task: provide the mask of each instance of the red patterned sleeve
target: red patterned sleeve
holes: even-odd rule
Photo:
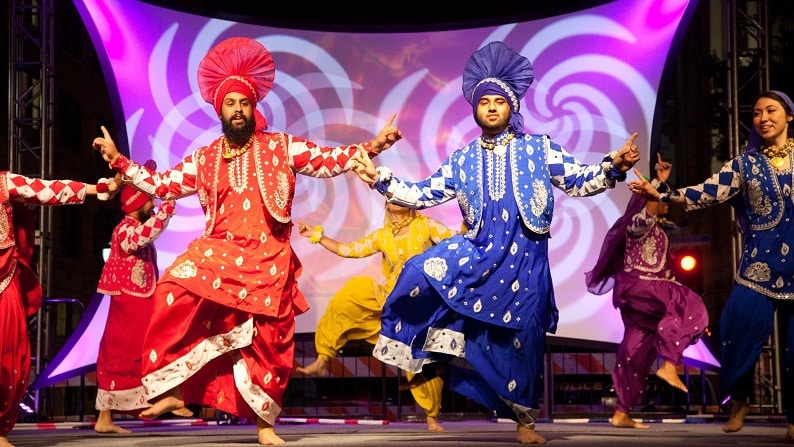
[[[364,143],[333,147],[320,146],[301,138],[283,133],[287,146],[287,150],[291,164],[296,173],[309,176],[325,178],[337,176],[351,169],[352,165],[350,158],[357,152],[359,147],[363,147],[367,152],[371,153],[372,145],[371,141]]]
[[[166,202],[161,205],[159,211],[141,224],[133,219],[125,219],[122,224],[118,226],[117,232],[119,236],[121,250],[127,254],[131,254],[152,243],[159,237],[167,226],[170,219],[173,216],[175,209],[173,205]]]
[[[82,182],[67,180],[45,180],[27,177],[9,172],[5,175],[6,181],[6,185],[10,199],[20,199],[26,203],[42,205],[82,204],[86,196],[86,184]]]
[[[181,198],[196,193],[197,166],[194,160],[195,153],[189,155],[176,165],[170,169],[160,172],[149,169],[142,164],[137,163],[120,154],[116,158],[111,166],[115,171],[123,174],[126,181],[133,184],[139,189],[151,195],[164,200]]]

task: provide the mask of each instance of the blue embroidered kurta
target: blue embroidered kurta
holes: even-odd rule
[[[772,332],[777,314],[782,359],[781,380],[782,407],[789,424],[794,424],[794,264],[791,253],[794,242],[794,199],[792,193],[794,172],[790,169],[783,171],[775,170],[764,155],[745,153],[727,162],[717,173],[701,184],[677,190],[686,198],[687,210],[703,208],[728,201],[735,207],[743,232],[743,250],[734,285],[721,314],[719,326],[721,374],[725,394],[735,399],[746,399],[752,395],[755,367],[763,347]]]
[[[455,151],[432,176],[420,182],[409,182],[387,176],[376,183],[376,189],[387,197],[388,201],[419,209],[434,206],[457,197],[468,231],[465,235],[455,235],[408,261],[383,309],[381,334],[374,351],[375,358],[413,372],[420,372],[424,364],[441,360],[450,360],[445,381],[451,389],[495,410],[498,415],[531,424],[537,415],[542,384],[545,332],[555,332],[558,319],[548,258],[548,240],[553,208],[552,185],[573,196],[589,196],[611,188],[623,176],[612,169],[612,155],[606,156],[601,164],[583,165],[544,135],[518,135],[511,140],[502,133],[495,141],[509,141],[503,154],[481,148],[478,141]]]

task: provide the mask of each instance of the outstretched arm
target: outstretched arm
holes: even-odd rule
[[[337,250],[339,246],[339,242],[331,238],[324,235],[321,226],[313,227],[304,222],[298,222],[297,227],[300,235],[309,239],[313,243],[318,243],[331,252],[337,255]]]

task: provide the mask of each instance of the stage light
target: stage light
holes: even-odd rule
[[[673,264],[673,272],[676,279],[693,290],[697,293],[702,294],[703,282],[702,274],[703,270],[702,261],[702,255],[699,247],[683,247],[672,250]]]
[[[691,254],[686,254],[680,258],[678,264],[681,270],[687,272],[693,271],[698,265],[697,259]]]

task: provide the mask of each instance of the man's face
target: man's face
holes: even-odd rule
[[[246,96],[240,93],[234,92],[230,92],[224,98],[221,108],[221,118],[223,131],[229,141],[234,144],[241,146],[245,144],[253,133],[255,123],[254,120],[254,106]]]
[[[480,99],[477,106],[476,113],[477,123],[483,130],[483,134],[487,136],[494,136],[507,128],[512,113],[509,102],[502,95],[483,95]]]
[[[137,212],[137,218],[140,222],[144,222],[150,218],[153,213],[153,210],[156,204],[153,198],[150,198]]]

